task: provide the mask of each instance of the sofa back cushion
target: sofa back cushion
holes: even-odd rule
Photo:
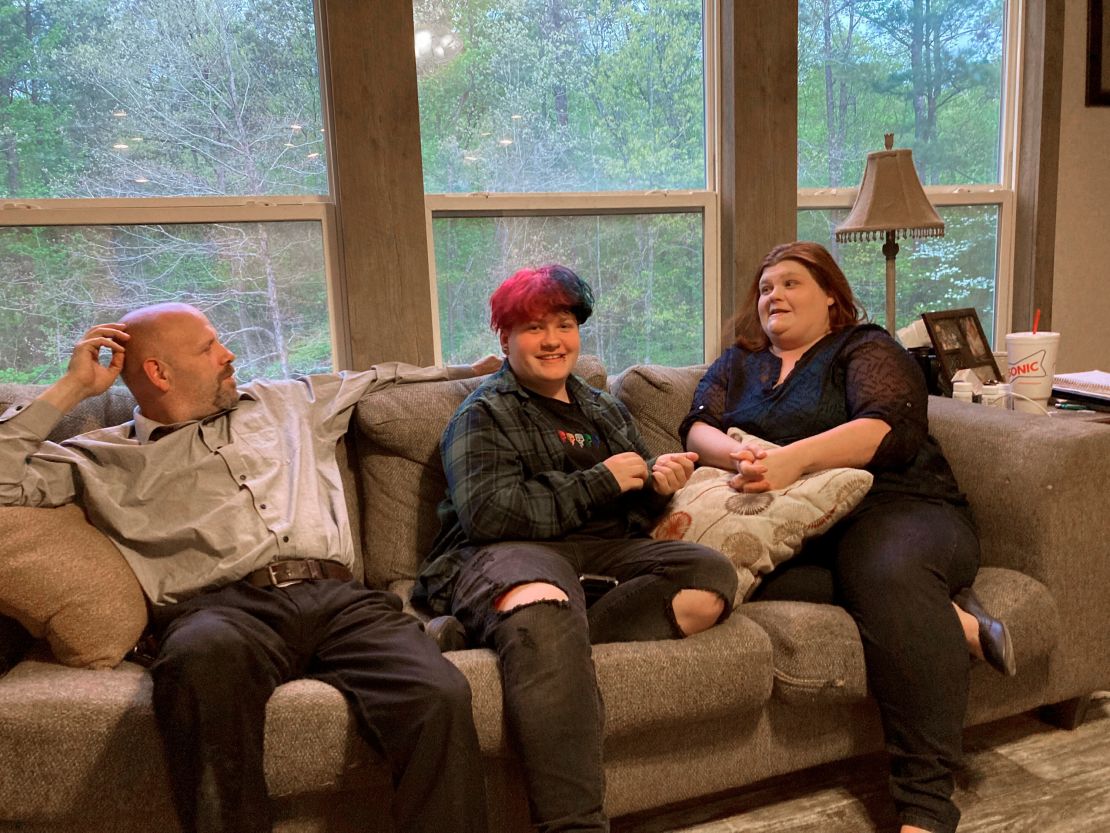
[[[368,585],[384,587],[395,581],[415,578],[440,528],[435,509],[446,494],[446,482],[440,458],[440,441],[446,426],[465,398],[481,383],[482,378],[394,386],[371,393],[358,402],[354,424],[358,453],[358,472],[365,577]],[[581,355],[574,371],[594,387],[606,387],[605,371],[597,357]]]
[[[0,614],[16,619],[33,637],[46,639],[59,662],[77,667],[100,668],[115,667],[138,640],[147,622],[147,610],[142,590],[119,550],[98,530],[89,524],[80,508],[72,505],[59,508],[0,507]]]
[[[681,451],[682,447],[678,434],[678,427],[689,411],[695,389],[707,369],[706,364],[675,368],[658,365],[637,365],[629,368],[613,378],[610,385],[613,394],[629,408],[652,455]]]

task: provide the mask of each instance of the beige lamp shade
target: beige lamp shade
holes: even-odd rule
[[[884,134],[886,150],[868,153],[862,182],[849,216],[834,230],[837,242],[860,241],[882,239],[884,243],[882,250],[886,260],[886,323],[888,331],[893,335],[896,329],[895,312],[896,285],[895,259],[899,250],[897,238],[923,238],[944,236],[945,225],[929,201],[914,167],[911,149],[893,149],[893,134]]]
[[[943,236],[945,225],[929,201],[915,170],[910,149],[900,148],[869,153],[860,189],[849,215],[834,231],[838,242],[881,239],[889,232],[894,232],[895,236],[921,238]]]

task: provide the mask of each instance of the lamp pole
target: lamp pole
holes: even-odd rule
[[[895,231],[888,229],[885,233],[885,240],[882,251],[886,259],[886,327],[891,336],[896,334],[895,309],[895,259],[900,249],[895,238]]]

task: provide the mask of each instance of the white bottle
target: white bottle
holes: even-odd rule
[[[981,396],[981,400],[982,404],[990,406],[1009,410],[1013,410],[1013,406],[1012,389],[1010,383],[997,383],[984,386]]]
[[[964,381],[957,381],[953,383],[952,399],[969,403],[973,401],[973,389],[971,383]]]

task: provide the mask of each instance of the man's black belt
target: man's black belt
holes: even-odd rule
[[[289,559],[274,562],[247,575],[246,581],[257,587],[286,586],[306,581],[326,579],[349,581],[353,576],[349,569],[335,561],[311,559]]]

